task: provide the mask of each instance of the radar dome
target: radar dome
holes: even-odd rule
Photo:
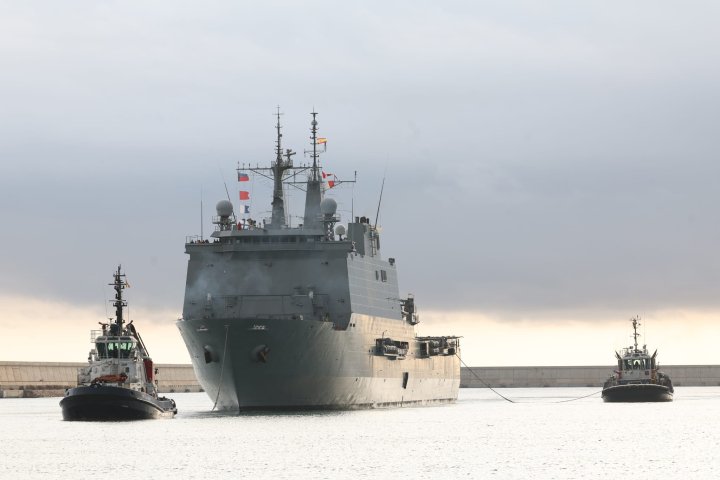
[[[340,236],[344,235],[346,232],[346,230],[344,226],[342,225],[338,225],[335,230],[335,233]]]
[[[233,206],[231,202],[227,200],[222,200],[217,203],[216,207],[217,215],[221,217],[230,217],[233,213]]]
[[[334,215],[337,209],[337,203],[334,199],[330,198],[324,198],[320,204],[320,210],[323,215],[330,215],[330,216]]]

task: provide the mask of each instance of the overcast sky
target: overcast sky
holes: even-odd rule
[[[0,246],[0,337],[5,337],[1,359],[83,360],[86,352],[26,356],[18,347],[42,325],[71,325],[84,347],[96,313],[103,317],[113,268],[121,262],[131,280],[131,308],[137,308],[158,331],[158,350],[186,355],[172,322],[181,314],[186,262],[184,236],[199,234],[201,190],[208,233],[215,202],[225,197],[224,181],[237,199],[236,163],[268,164],[274,157],[274,108],[282,107],[285,146],[300,152],[306,148],[311,110],[318,110],[321,134],[329,139],[323,168],[347,179],[358,173],[358,184],[333,190],[345,221],[354,202],[355,213],[374,216],[383,175],[387,177],[380,216],[383,255],[397,258],[402,293],[414,292],[432,333],[465,334],[465,353],[475,364],[563,362],[540,352],[526,353],[522,360],[483,355],[483,348],[499,336],[547,334],[549,344],[584,343],[587,356],[576,363],[612,363],[612,350],[626,343],[629,317],[639,313],[666,331],[684,332],[683,345],[666,363],[720,362],[698,351],[695,340],[718,334],[720,267],[718,214],[720,78],[719,6],[714,2],[487,2],[465,1],[331,2],[31,1],[0,3]],[[259,218],[270,208],[270,185],[254,180],[253,210]],[[620,341],[586,345],[598,327]],[[669,341],[660,350],[678,348]]]

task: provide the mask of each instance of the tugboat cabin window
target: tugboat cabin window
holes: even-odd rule
[[[624,370],[644,370],[649,369],[649,364],[648,359],[642,358],[637,358],[633,359],[628,359],[624,361]]]
[[[106,342],[97,342],[96,346],[99,358],[129,358],[131,352],[134,347],[134,342],[108,341]]]

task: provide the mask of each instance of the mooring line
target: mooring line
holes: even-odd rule
[[[602,392],[602,390],[586,395],[579,397],[562,400],[558,401],[546,402],[519,402],[506,397],[494,389],[486,382],[475,373],[472,368],[467,365],[457,353],[455,354],[463,365],[467,368],[474,377],[481,382],[484,386],[503,399],[511,403],[565,403],[578,400],[596,395]]]
[[[568,399],[552,402],[548,402],[551,403],[564,403],[578,400],[596,395],[602,392],[602,389],[598,391],[584,396]]]
[[[221,369],[220,376],[218,384],[218,389],[216,397],[213,408],[212,408],[211,412],[214,411],[217,405],[222,385],[222,381],[226,356],[227,349],[227,345],[229,329],[229,325],[225,325],[226,331],[225,341],[223,355],[223,360],[221,365]]]
[[[505,400],[511,403],[516,403],[516,402],[506,397],[498,392],[494,389],[478,376],[475,373],[462,359],[457,352],[455,354],[463,365],[472,373],[475,378],[479,380],[485,387],[489,389],[494,393]]]

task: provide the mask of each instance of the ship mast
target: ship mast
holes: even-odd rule
[[[640,335],[637,331],[637,327],[640,325],[638,316],[636,316],[631,319],[631,320],[633,324],[634,334],[633,333],[634,341],[634,347],[635,351],[638,351],[638,344],[637,339]]]
[[[304,226],[308,229],[320,228],[319,215],[320,217],[320,203],[322,199],[319,159],[320,154],[317,150],[317,141],[318,123],[316,118],[317,114],[313,108],[311,126],[311,138],[312,151],[307,153],[311,153],[312,165],[310,175],[308,176],[304,217]]]
[[[271,168],[273,174],[274,188],[273,192],[272,211],[271,228],[280,229],[286,224],[283,193],[283,178],[286,170],[293,168],[291,156],[296,153],[289,149],[283,154],[281,142],[282,135],[281,130],[280,117],[282,114],[278,106],[276,130],[277,128],[276,153],[276,159]]]
[[[319,155],[317,151],[317,127],[318,123],[316,119],[318,113],[313,110],[311,113],[313,119],[311,123],[311,132],[312,148],[313,148],[311,157],[312,157],[313,164],[312,162],[311,178],[309,178],[313,181],[319,181],[319,174],[318,159]]]
[[[119,265],[116,272],[113,274],[114,278],[114,282],[111,284],[114,288],[116,292],[113,304],[116,310],[116,321],[115,323],[117,330],[116,334],[121,336],[124,322],[123,317],[123,307],[127,306],[127,302],[122,297],[122,290],[125,288],[126,284],[122,279],[126,276],[121,273],[121,266]]]
[[[311,230],[323,229],[323,223],[320,217],[320,206],[323,196],[321,164],[319,160],[322,153],[318,148],[319,143],[325,145],[326,139],[317,136],[318,132],[317,112],[313,109],[310,135],[312,149],[302,151],[306,155],[310,154],[312,159],[312,165],[293,166],[292,157],[296,153],[290,149],[282,150],[282,136],[280,120],[281,113],[279,106],[276,113],[277,121],[275,126],[277,133],[275,153],[276,157],[269,167],[262,167],[243,164],[242,169],[246,169],[263,177],[273,181],[272,217],[269,224],[264,224],[264,228],[278,230],[287,226],[283,187],[285,183],[301,190],[300,184],[305,185],[306,196],[303,228]],[[300,182],[291,181],[285,182],[288,170],[292,170],[295,174],[310,171],[306,181]],[[356,183],[357,172],[354,180],[339,180],[333,175],[334,187],[344,183]],[[238,173],[241,168],[238,164]]]

